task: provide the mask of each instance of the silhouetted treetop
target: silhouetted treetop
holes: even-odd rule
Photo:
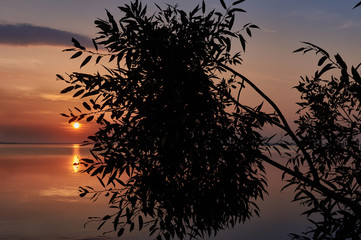
[[[109,205],[115,211],[110,215],[90,220],[99,222],[99,229],[108,222],[120,237],[127,231],[146,228],[150,235],[158,239],[195,238],[210,236],[260,213],[255,201],[265,194],[267,185],[263,164],[265,162],[281,170],[285,188],[293,187],[295,200],[308,208],[304,213],[313,225],[303,235],[291,234],[294,239],[335,239],[340,240],[361,239],[361,147],[360,143],[361,127],[361,80],[359,66],[349,66],[339,53],[332,56],[322,48],[307,42],[294,52],[313,52],[322,56],[318,61],[319,69],[311,76],[302,77],[296,88],[301,94],[295,132],[291,127],[276,103],[251,81],[232,67],[242,62],[241,56],[246,46],[245,36],[251,37],[257,26],[249,23],[239,30],[234,30],[235,14],[246,12],[237,6],[245,0],[234,1],[230,6],[220,0],[223,11],[207,10],[204,1],[188,13],[175,6],[157,7],[157,12],[149,16],[146,7],[137,0],[119,7],[121,16],[119,21],[107,10],[107,19],[97,19],[98,37],[93,40],[94,49],[86,49],[76,39],[72,39],[74,47],[63,51],[73,52],[72,58],[82,57],[81,68],[93,60],[97,64],[106,62],[105,74],[72,73],[66,78],[56,75],[69,84],[61,93],[74,92],[73,97],[83,99],[82,109],[75,107],[62,116],[69,117],[69,123],[83,119],[99,123],[99,130],[84,143],[92,145],[92,158],[82,158],[83,171],[97,177],[104,189],[99,191],[89,186],[80,188],[80,197],[91,194],[91,199],[96,200],[102,195],[109,197]],[[263,103],[253,108],[240,101],[241,92],[247,85],[271,107],[273,113],[267,113],[262,110]],[[286,141],[264,136],[262,131],[265,124],[277,127],[285,136],[293,141],[292,145]],[[272,149],[281,154],[284,150],[288,160],[284,162],[270,154]],[[238,48],[233,47],[236,39]]]
[[[222,0],[223,13],[215,11],[207,12],[204,2],[188,13],[173,5],[163,9],[157,5],[159,12],[149,16],[140,2],[136,1],[118,8],[123,16],[118,22],[107,10],[107,20],[98,19],[94,22],[100,30],[94,42],[95,50],[101,44],[109,53],[97,53],[89,51],[74,39],[74,48],[65,51],[76,51],[72,58],[87,55],[80,66],[86,65],[94,56],[97,64],[106,56],[118,66],[108,70],[109,75],[73,73],[67,81],[73,86],[64,89],[63,93],[76,90],[74,97],[91,98],[82,104],[89,112],[76,115],[71,111],[68,115],[71,122],[86,117],[88,121],[97,120],[101,127],[90,139],[94,145],[92,151],[95,159],[83,159],[84,171],[97,176],[111,197],[110,204],[118,210],[114,215],[101,219],[102,223],[112,218],[115,231],[122,235],[126,226],[131,232],[137,223],[140,229],[147,224],[150,234],[162,238],[203,237],[247,219],[259,211],[254,201],[264,196],[266,183],[260,158],[260,145],[263,139],[256,131],[263,124],[251,114],[233,103],[229,96],[231,89],[243,85],[232,76],[226,79],[216,76],[220,72],[224,72],[224,65],[241,63],[241,48],[231,55],[231,38],[237,38],[245,50],[243,30],[237,31],[232,30],[237,12],[245,12],[236,6],[243,1],[236,1],[229,8]],[[251,28],[259,28],[251,24],[246,24],[244,30],[251,37]],[[82,197],[92,189],[82,188]],[[92,197],[97,198],[99,191]]]

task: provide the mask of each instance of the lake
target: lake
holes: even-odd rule
[[[117,239],[113,234],[102,235],[103,230],[97,231],[97,223],[89,224],[84,229],[84,224],[90,216],[103,216],[112,212],[106,205],[106,200],[102,199],[92,203],[88,198],[79,198],[78,186],[93,186],[101,188],[96,178],[78,172],[78,167],[73,165],[79,158],[91,156],[87,148],[76,144],[0,144],[0,240],[18,240],[22,239],[33,240],[78,240]],[[246,239],[267,240],[271,239],[284,240],[289,239],[288,232],[302,233],[308,224],[305,218],[299,214],[303,211],[297,203],[289,203],[292,199],[291,190],[280,193],[282,185],[280,172],[270,167],[267,169],[269,184],[269,196],[265,196],[265,201],[260,202],[261,214],[260,218],[255,217],[250,221],[233,229],[226,230],[209,239],[235,240]],[[135,232],[124,234],[122,239],[144,240],[149,238],[146,232]]]

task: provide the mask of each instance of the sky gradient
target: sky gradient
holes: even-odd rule
[[[60,114],[69,108],[81,105],[69,95],[58,94],[66,85],[60,81],[56,81],[56,74],[64,74],[79,71],[91,73],[96,71],[93,63],[79,70],[80,59],[70,60],[71,53],[63,53],[62,50],[71,46],[72,36],[87,45],[97,32],[93,23],[96,18],[105,18],[107,8],[114,16],[119,18],[117,6],[129,1],[67,0],[58,1],[38,0],[1,0],[0,15],[0,142],[57,142],[80,142],[96,130],[96,126],[85,123],[78,129],[73,129]],[[300,47],[302,41],[311,42],[325,49],[331,54],[339,53],[351,65],[358,65],[361,59],[361,8],[351,10],[358,1],[350,0],[249,0],[239,5],[248,12],[240,15],[235,21],[236,29],[251,21],[262,29],[254,32],[253,37],[247,40],[246,52],[243,57],[245,63],[236,69],[253,81],[277,103],[291,122],[296,118],[297,103],[299,95],[296,90],[291,88],[299,82],[299,76],[310,75],[317,69],[318,56],[311,55],[293,54],[292,51]],[[166,2],[172,4],[179,2],[179,6],[190,11],[197,2],[193,0],[174,1],[158,0],[156,1],[143,1],[151,12],[155,10],[153,2],[162,5]],[[253,91],[245,91],[241,99],[253,105],[261,103]],[[206,1],[208,9],[221,8],[219,2],[215,0]]]

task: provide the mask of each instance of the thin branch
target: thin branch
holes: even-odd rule
[[[294,177],[298,179],[306,184],[312,188],[314,188],[320,191],[325,195],[331,197],[336,200],[351,208],[355,213],[361,220],[361,209],[360,205],[348,198],[344,196],[339,194],[333,190],[330,189],[323,185],[319,182],[315,182],[314,180],[309,179],[302,174],[301,172],[297,172],[286,167],[276,162],[264,155],[263,155],[258,156],[258,157],[273,166]]]
[[[287,121],[281,111],[275,103],[264,93],[251,81],[233,69],[221,63],[220,62],[220,66],[227,70],[231,72],[235,75],[239,77],[244,81],[250,85],[258,94],[270,104],[278,115],[279,118],[283,125],[281,128],[286,131],[286,132],[292,139],[300,149],[302,152],[309,166],[314,179],[314,181],[319,182],[319,177],[317,171],[314,166],[310,156],[300,141],[296,136],[289,126],[288,122]]]

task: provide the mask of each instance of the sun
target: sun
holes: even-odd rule
[[[78,122],[75,122],[73,125],[74,128],[77,129],[81,126],[80,125]]]

